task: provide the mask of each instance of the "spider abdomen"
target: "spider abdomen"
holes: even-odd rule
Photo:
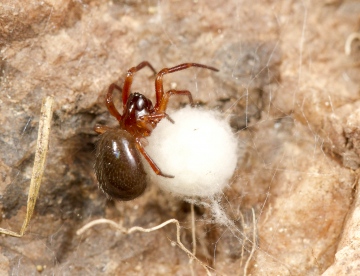
[[[111,198],[122,200],[131,200],[142,194],[146,187],[147,183],[147,178],[142,161],[140,153],[136,147],[136,142],[134,137],[126,131],[121,129],[110,129],[101,135],[96,147],[95,173],[101,190]]]

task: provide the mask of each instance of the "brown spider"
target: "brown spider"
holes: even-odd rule
[[[173,176],[163,173],[146,152],[141,142],[141,138],[149,136],[161,119],[166,118],[172,121],[170,117],[165,113],[170,96],[175,95],[186,95],[193,106],[193,99],[191,93],[187,90],[176,90],[172,89],[164,93],[163,84],[163,75],[186,69],[190,67],[199,67],[217,71],[218,69],[205,65],[194,63],[185,63],[169,68],[165,68],[156,74],[156,71],[148,61],[144,61],[128,70],[123,89],[114,83],[110,85],[106,99],[106,105],[111,115],[115,117],[119,123],[119,127],[113,128],[101,125],[97,125],[93,128],[97,133],[102,134],[97,144],[96,150],[95,173],[101,190],[110,198],[115,198],[121,200],[130,200],[135,198],[142,194],[146,187],[147,183],[146,175],[140,154],[141,153],[156,174],[165,177],[173,178]],[[152,103],[147,97],[139,93],[130,93],[134,73],[142,69],[147,66],[157,75],[155,81],[156,103],[154,107]],[[123,114],[121,115],[114,105],[112,93],[115,89],[122,90]]]

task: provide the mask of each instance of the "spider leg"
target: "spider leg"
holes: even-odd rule
[[[122,96],[123,106],[125,108],[128,98],[128,97],[130,93],[130,89],[133,81],[133,74],[147,66],[154,72],[154,76],[156,73],[156,71],[152,65],[147,61],[143,61],[135,67],[130,68],[127,73],[123,88],[122,92]]]
[[[118,110],[116,108],[113,101],[113,92],[116,88],[117,89],[120,91],[121,91],[121,87],[120,87],[114,83],[110,85],[108,91],[106,98],[106,105],[108,109],[110,114],[116,118],[119,122],[121,121],[122,117]],[[96,128],[95,131],[97,132]]]
[[[136,124],[142,129],[147,131],[145,132],[144,130],[143,135],[144,137],[149,136],[158,123],[164,118],[167,118],[171,123],[175,123],[174,122],[170,117],[169,115],[164,112],[160,112],[162,113],[156,113],[145,115],[142,116],[138,118]]]
[[[173,124],[176,122],[166,113],[164,113],[167,119]]]
[[[159,105],[157,112],[165,112],[170,96],[175,95],[186,95],[189,99],[191,106],[194,106],[194,104],[191,92],[187,90],[172,90],[174,89],[167,91],[161,99]]]
[[[169,68],[165,68],[158,72],[156,78],[155,82],[156,98],[156,103],[155,108],[157,109],[159,106],[161,102],[164,93],[163,84],[163,76],[166,74],[172,73],[178,71],[179,71],[192,67],[198,67],[208,69],[215,71],[219,71],[219,70],[213,67],[201,64],[195,63],[185,63]]]
[[[163,173],[160,169],[155,163],[152,159],[146,152],[144,148],[141,143],[139,138],[137,138],[136,141],[136,146],[137,148],[144,157],[151,167],[156,174],[165,177],[170,178],[174,178],[174,176],[166,174]]]
[[[161,121],[163,118],[167,118],[170,122],[174,122],[170,117],[169,115],[164,112],[160,112],[162,113],[155,113],[146,115],[139,117],[139,120],[141,120],[145,122],[145,123],[149,123],[153,122],[157,123]]]

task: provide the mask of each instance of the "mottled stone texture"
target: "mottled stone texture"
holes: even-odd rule
[[[195,100],[204,107],[220,109],[228,117],[239,138],[242,152],[236,172],[221,202],[229,217],[234,220],[237,229],[228,229],[211,220],[211,213],[204,205],[196,208],[197,257],[223,275],[243,275],[245,270],[253,275],[319,275],[326,271],[326,275],[359,275],[359,261],[358,228],[359,198],[357,176],[360,163],[360,93],[359,40],[352,41],[350,55],[345,55],[344,47],[347,37],[360,29],[360,5],[358,1],[181,1],[90,1],[28,1],[2,0],[0,6],[0,205],[2,212],[0,227],[19,230],[24,219],[27,194],[36,142],[41,101],[47,94],[55,97],[55,106],[47,165],[38,201],[30,227],[23,238],[0,237],[0,274],[37,275],[36,265],[43,265],[43,275],[191,275],[188,256],[169,241],[176,239],[174,226],[169,226],[156,232],[124,235],[107,226],[98,226],[77,237],[75,231],[93,219],[105,217],[120,222],[125,227],[136,226],[151,227],[170,218],[177,218],[183,227],[181,237],[186,247],[191,248],[190,216],[189,205],[162,192],[153,183],[141,197],[129,202],[111,202],[98,190],[93,170],[95,144],[97,139],[92,127],[97,123],[115,125],[116,121],[107,113],[104,101],[107,88],[111,82],[122,84],[126,70],[144,60],[150,61],[157,70],[185,62],[196,62],[211,65],[221,69],[217,74],[194,68],[165,77],[165,89],[172,87],[192,91]],[[154,86],[150,70],[145,69],[134,78],[133,90],[153,98]],[[251,208],[256,214],[256,249],[250,261],[246,262],[254,245],[252,234],[254,228]],[[177,108],[187,103],[186,98],[174,97],[170,107]],[[203,267],[195,264],[193,270],[200,275],[204,275]]]

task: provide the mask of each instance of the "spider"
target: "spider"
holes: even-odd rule
[[[172,89],[164,93],[163,84],[163,75],[193,67],[198,67],[218,71],[216,68],[196,63],[185,63],[169,68],[165,68],[157,73],[151,64],[147,61],[143,61],[138,65],[129,69],[122,89],[114,83],[109,86],[108,92],[106,98],[106,105],[109,113],[119,121],[119,126],[112,128],[102,125],[95,125],[94,130],[101,135],[97,143],[96,148],[95,173],[99,184],[99,188],[110,198],[121,200],[131,200],[142,194],[147,185],[147,179],[146,175],[140,154],[144,157],[156,174],[165,177],[171,178],[175,177],[162,172],[145,150],[141,140],[150,135],[158,123],[165,117],[173,123],[174,123],[170,117],[165,113],[170,96],[175,95],[184,95],[188,97],[191,105],[194,105],[192,96],[190,91],[186,90],[178,90]],[[156,102],[154,107],[150,99],[139,93],[130,93],[130,89],[133,81],[133,75],[146,66],[150,68],[156,76],[155,80]],[[113,93],[115,89],[122,91],[123,114],[119,113],[114,104],[113,97]]]

